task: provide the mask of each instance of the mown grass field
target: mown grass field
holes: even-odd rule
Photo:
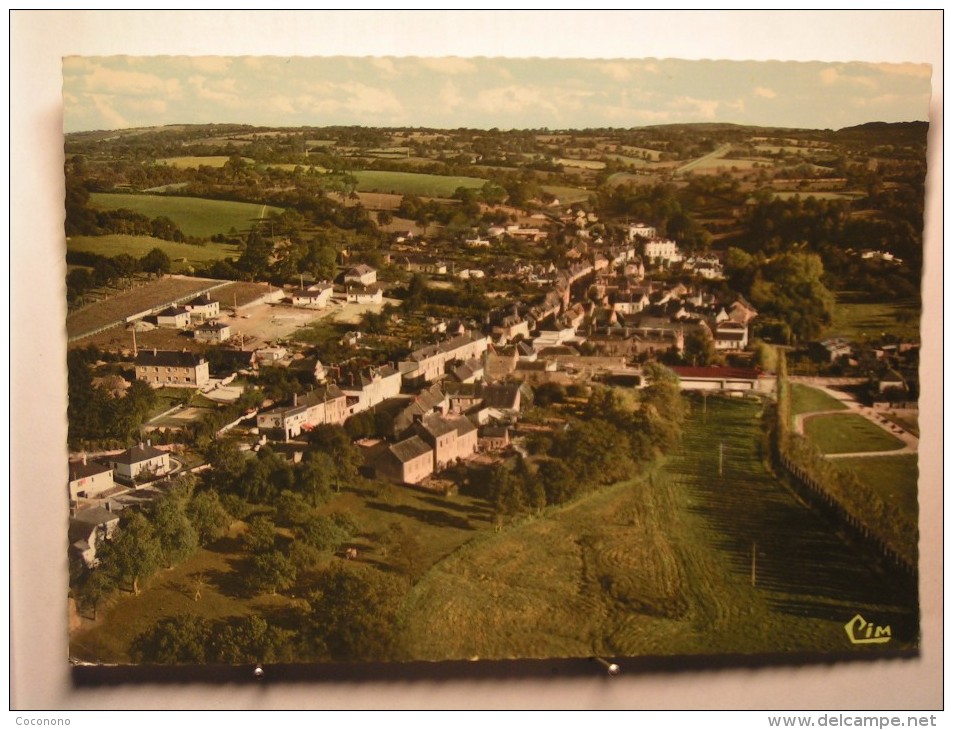
[[[180,272],[186,270],[190,264],[205,263],[230,257],[237,258],[241,253],[237,246],[226,244],[208,243],[202,246],[168,241],[148,236],[136,236],[120,234],[101,236],[72,236],[67,243],[67,250],[82,251],[112,257],[122,254],[127,254],[139,259],[155,248],[161,248],[173,261],[173,271]]]
[[[836,464],[852,471],[864,482],[877,490],[884,499],[900,508],[910,524],[916,525],[918,518],[918,456],[914,454],[900,454],[891,456],[861,457],[839,459]]]
[[[833,314],[833,320],[828,332],[829,336],[837,335],[861,341],[868,339],[878,339],[884,334],[891,335],[907,340],[920,341],[919,326],[920,312],[916,303],[911,301],[865,302],[859,300],[862,294],[855,292],[838,292],[837,301]]]
[[[219,233],[226,234],[233,228],[239,232],[248,230],[253,223],[263,218],[270,212],[281,212],[279,208],[255,204],[188,197],[115,193],[91,193],[90,198],[90,207],[102,209],[128,209],[151,218],[166,216],[176,223],[186,235],[206,238]]]
[[[807,418],[804,422],[804,433],[823,454],[855,453],[897,450],[903,447],[903,442],[862,416],[855,414],[840,414],[820,415]]]
[[[541,185],[542,190],[551,194],[558,198],[561,204],[569,204],[587,201],[591,193],[590,191],[578,188],[564,186],[546,185]]]
[[[217,168],[223,167],[230,158],[227,156],[176,156],[178,157],[162,158],[155,160],[159,164],[169,165],[180,169],[196,169],[202,166]],[[252,158],[242,157],[243,161],[247,164],[255,164]]]
[[[848,643],[842,626],[859,610],[891,625],[896,642],[909,645],[916,637],[916,594],[899,588],[839,536],[837,529],[817,516],[778,482],[761,464],[758,404],[711,399],[704,423],[689,423],[681,450],[653,477],[617,485],[500,533],[483,533],[434,566],[417,585],[403,610],[404,633],[416,656],[423,659],[693,654],[766,652],[871,651]],[[723,474],[719,476],[719,443],[723,444]],[[752,586],[752,552],[756,557]]]
[[[361,192],[375,192],[432,197],[449,197],[460,187],[476,189],[482,187],[487,181],[481,178],[462,176],[447,176],[417,173],[365,170],[351,172],[358,181],[357,190]]]
[[[821,411],[846,409],[846,404],[832,397],[823,391],[800,383],[791,383],[791,411],[793,415]]]

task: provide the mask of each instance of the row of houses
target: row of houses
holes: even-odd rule
[[[73,502],[99,499],[111,493],[117,487],[117,482],[122,485],[133,485],[165,476],[171,472],[171,460],[168,452],[157,448],[147,442],[133,447],[117,454],[104,456],[97,460],[89,460],[84,456],[81,460],[69,462],[68,485],[69,499]]]

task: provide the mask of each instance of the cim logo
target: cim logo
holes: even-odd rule
[[[851,643],[856,644],[880,644],[889,642],[892,638],[890,626],[878,626],[871,622],[866,621],[860,614],[856,614],[845,626],[845,630]]]

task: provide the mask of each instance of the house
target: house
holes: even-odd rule
[[[659,265],[667,265],[682,261],[682,255],[678,248],[676,242],[669,239],[654,237],[646,241],[644,245],[643,254],[651,263]]]
[[[272,408],[258,413],[256,419],[256,425],[263,432],[288,441],[319,425],[328,424],[343,424],[349,414],[346,395],[335,384],[318,387],[301,396],[295,394],[290,405]]]
[[[732,320],[728,320],[716,324],[713,333],[714,346],[717,351],[736,351],[745,349],[748,344],[748,329],[746,325]]]
[[[192,387],[201,388],[209,382],[209,365],[204,356],[185,351],[169,351],[152,349],[139,351],[135,360],[136,379],[147,383],[154,387],[167,386]]]
[[[95,567],[98,563],[96,556],[97,548],[106,540],[111,538],[120,520],[119,515],[104,507],[90,507],[76,512],[69,520],[68,534],[71,550],[89,568]]]
[[[291,300],[294,306],[322,309],[327,307],[330,302],[333,291],[333,285],[329,282],[319,282],[304,289],[299,289],[292,292]]]
[[[429,445],[417,436],[413,436],[392,445],[382,453],[375,466],[375,470],[378,476],[397,483],[418,484],[432,474],[434,465],[433,451]]]
[[[152,446],[150,442],[132,447],[121,453],[109,457],[109,463],[114,473],[116,479],[129,483],[149,481],[169,473],[171,469],[170,457],[168,453]]]
[[[90,461],[84,456],[81,461],[69,462],[69,475],[68,480],[69,500],[74,501],[81,499],[94,499],[114,488],[114,484],[112,468],[107,465],[94,461]]]
[[[522,392],[520,383],[510,382],[502,382],[486,385],[483,389],[483,399],[484,403],[487,407],[499,410],[517,412],[520,410]]]
[[[369,286],[375,284],[377,280],[377,271],[373,268],[365,264],[361,264],[348,270],[344,276],[344,284],[358,284],[364,286]]]
[[[400,369],[406,381],[415,381],[432,382],[444,374],[446,363],[455,360],[467,361],[472,358],[482,357],[488,346],[489,338],[475,332],[469,332],[440,343],[415,350],[409,356],[407,360],[400,363]]]
[[[628,240],[632,241],[639,237],[646,239],[652,239],[657,237],[657,231],[656,227],[647,225],[641,222],[634,224],[630,224],[628,228],[627,235]]]
[[[231,327],[227,323],[207,322],[195,328],[194,333],[195,339],[199,341],[216,343],[228,340],[231,336]]]
[[[288,352],[286,348],[278,346],[272,347],[261,348],[255,351],[256,358],[260,364],[266,365],[278,362],[287,358]]]
[[[348,303],[369,304],[380,304],[383,300],[383,290],[378,285],[371,285],[355,284],[347,287],[346,292],[346,300]]]
[[[407,404],[395,417],[393,421],[393,433],[398,434],[404,433],[412,424],[423,416],[432,413],[446,414],[450,406],[450,400],[439,385],[435,384],[429,388],[424,389],[410,400]]]
[[[355,376],[351,375],[350,379],[339,383],[340,390],[346,395],[349,416],[371,409],[385,400],[399,395],[402,381],[401,372],[389,365],[385,365]]]
[[[484,370],[484,366],[482,360],[478,358],[472,358],[454,369],[452,373],[453,377],[461,383],[473,383],[483,378]]]
[[[852,353],[853,349],[850,343],[844,338],[830,338],[817,343],[813,343],[810,348],[817,358],[832,363],[843,357],[849,357]]]
[[[189,313],[190,322],[191,324],[217,318],[220,313],[220,303],[207,295],[203,294],[190,301],[185,304],[185,308]]]
[[[478,434],[476,426],[464,416],[446,416],[439,414],[429,414],[422,417],[413,424],[413,432],[433,449],[434,471],[439,471],[459,459],[467,459],[477,451],[478,443]]]
[[[165,309],[158,313],[157,318],[157,326],[162,327],[181,329],[187,327],[190,322],[190,312],[186,308],[173,306]]]
[[[504,450],[510,446],[510,429],[505,426],[497,426],[489,425],[479,429],[479,446],[481,450],[488,451],[499,451]]]

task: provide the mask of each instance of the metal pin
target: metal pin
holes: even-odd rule
[[[607,660],[600,657],[594,657],[595,661],[605,667],[608,675],[611,676],[618,676],[621,672],[621,668],[618,664],[612,663]]]
[[[263,678],[264,674],[264,671],[261,664],[257,664],[253,672],[254,677],[259,680]]]

